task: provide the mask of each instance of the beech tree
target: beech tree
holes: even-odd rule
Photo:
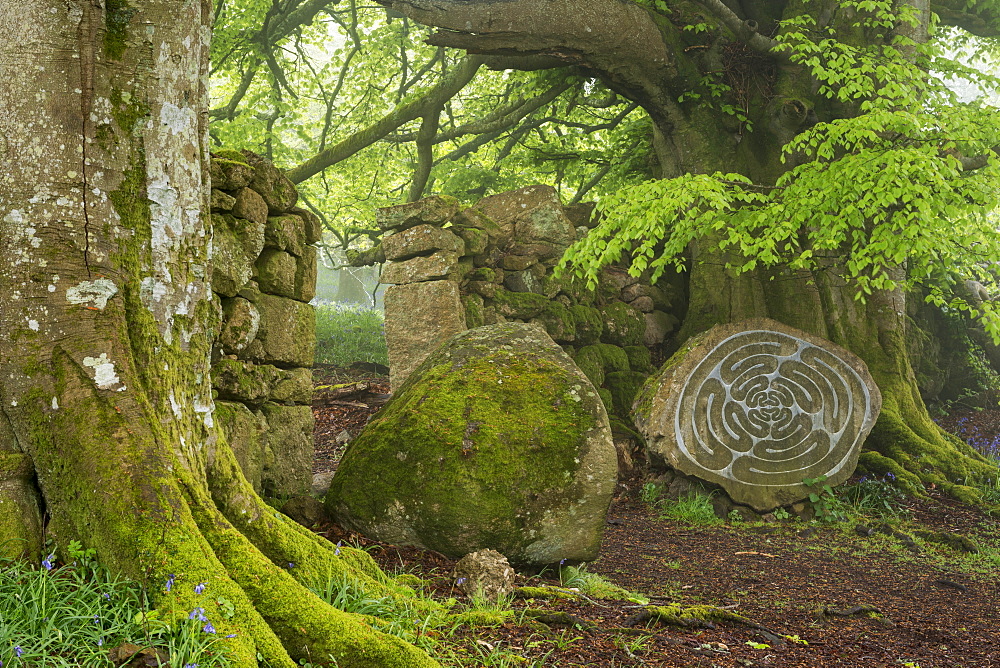
[[[198,606],[209,616],[235,666],[296,666],[299,659],[345,666],[436,666],[421,650],[325,603],[301,584],[315,578],[348,575],[377,596],[407,597],[363,552],[330,544],[266,506],[243,477],[214,420],[208,363],[217,313],[210,300],[212,265],[207,197],[208,102],[206,93],[211,3],[201,0],[1,1],[0,24],[7,38],[0,47],[0,240],[0,479],[30,480],[33,469],[44,503],[48,534],[62,547],[77,539],[109,568],[145,583],[164,621],[184,620]],[[6,485],[1,523],[7,555],[11,538],[29,534],[39,521],[24,498],[11,503]]]
[[[914,487],[931,482],[972,500],[976,494],[962,483],[975,475],[995,475],[995,465],[940,430],[930,418],[918,392],[906,350],[906,289],[924,283],[935,302],[979,317],[994,338],[1000,330],[991,304],[971,305],[955,299],[946,286],[971,279],[993,285],[993,265],[1000,256],[996,235],[1000,130],[997,113],[979,103],[960,104],[945,84],[945,77],[966,78],[995,90],[997,80],[941,56],[941,41],[987,52],[1000,34],[1000,16],[995,3],[912,0],[772,0],[767,2],[630,0],[379,0],[380,4],[438,29],[427,41],[478,55],[503,55],[509,67],[575,67],[642,106],[655,126],[654,145],[661,177],[602,198],[603,225],[568,252],[564,265],[594,281],[602,265],[630,261],[632,272],[659,275],[668,265],[690,262],[690,305],[680,340],[718,323],[765,315],[851,348],[866,361],[883,394],[882,414],[867,442],[861,465],[876,473],[891,472]]]

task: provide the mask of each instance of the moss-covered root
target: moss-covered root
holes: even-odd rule
[[[336,546],[280,513],[262,501],[242,474],[229,447],[220,447],[208,477],[213,502],[229,522],[237,529],[265,556],[280,569],[291,563],[296,565],[290,571],[293,577],[302,584],[309,585],[335,577],[346,576],[355,581],[370,595],[377,598],[390,597],[404,600],[411,606],[422,602],[411,589],[397,584],[385,575],[372,558],[366,552],[345,546]]]
[[[193,506],[195,520],[231,579],[246,593],[251,604],[275,633],[291,658],[321,665],[336,665],[342,668],[414,668],[439,666],[426,653],[398,638],[375,630],[363,623],[360,617],[336,609],[324,602],[292,577],[286,569],[279,568],[260,552],[249,540],[227,521],[211,502],[202,502]]]
[[[996,475],[996,465],[965,443],[945,432],[928,419],[922,421],[919,415],[911,416],[911,420],[904,420],[899,411],[885,405],[866,443],[868,450],[860,456],[859,469],[875,475],[892,474],[914,494],[923,494],[924,485],[935,485],[958,500],[968,503],[980,503],[982,499],[978,490],[963,483],[977,477],[989,478]]]
[[[712,627],[714,623],[732,623],[770,632],[770,630],[737,613],[711,606],[693,606],[685,608],[678,605],[659,606],[651,605],[644,608],[625,622],[623,626],[632,627],[642,623],[653,622],[674,626],[689,627]]]

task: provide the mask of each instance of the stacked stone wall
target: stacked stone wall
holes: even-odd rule
[[[317,263],[315,244],[321,237],[319,218],[296,205],[297,193],[292,183],[270,163],[250,152],[222,151],[213,155],[211,166],[212,185],[213,261],[212,283],[220,314],[220,325],[213,354],[212,376],[216,397],[217,416],[247,477],[257,490],[271,496],[292,496],[309,491],[313,450],[312,373],[315,345],[315,313],[309,302],[315,294]]]
[[[443,341],[463,329],[508,321],[537,323],[568,352],[600,392],[608,411],[626,419],[635,393],[661,357],[686,307],[685,276],[676,274],[664,277],[654,286],[644,277],[631,277],[623,268],[611,266],[602,273],[597,290],[589,290],[582,281],[573,277],[556,278],[552,272],[567,247],[593,226],[590,206],[564,207],[553,187],[535,185],[485,198],[472,207],[464,208],[454,199],[439,196],[378,211],[376,222],[385,235],[379,247],[351,259],[356,264],[384,262],[381,281],[390,285],[385,292],[386,330],[392,385],[394,389]]]

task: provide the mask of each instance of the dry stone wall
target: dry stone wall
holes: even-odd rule
[[[569,353],[599,391],[609,412],[627,420],[632,400],[644,380],[653,372],[652,362],[674,330],[686,307],[684,277],[676,274],[660,280],[655,286],[616,267],[606,269],[596,291],[588,290],[581,280],[569,277],[554,278],[553,269],[567,247],[592,227],[590,206],[564,207],[553,187],[534,185],[484,198],[471,208],[461,207],[455,199],[439,196],[379,210],[376,221],[384,236],[380,247],[351,258],[355,264],[385,262],[381,282],[391,284],[385,292],[386,330],[392,385],[394,389],[444,340],[465,329],[508,321],[538,323]]]
[[[315,243],[320,240],[321,228],[318,218],[309,211],[296,207],[297,193],[292,183],[270,163],[251,152],[221,151],[212,158],[213,288],[218,302],[220,325],[213,355],[213,385],[216,392],[217,416],[246,476],[257,490],[272,496],[292,496],[308,492],[311,481],[313,415],[311,409],[313,363],[315,344],[315,314],[308,302],[314,297],[317,267]]]

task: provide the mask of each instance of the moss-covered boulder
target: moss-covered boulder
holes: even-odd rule
[[[495,549],[517,564],[550,564],[564,559],[588,561],[596,557],[617,472],[617,461],[605,410],[593,386],[566,354],[538,327],[520,323],[505,323],[461,332],[431,354],[345,452],[326,498],[327,509],[341,524],[379,540],[424,547],[456,558],[483,548]]]

